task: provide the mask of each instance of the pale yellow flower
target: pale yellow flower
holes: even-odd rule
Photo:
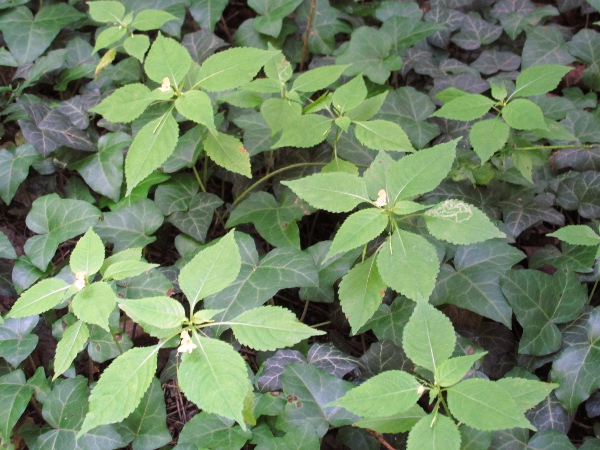
[[[423,394],[425,391],[426,390],[424,386],[421,385],[419,386],[417,391],[419,395]]]
[[[388,204],[388,200],[386,191],[384,189],[380,189],[378,193],[378,197],[374,204],[379,207],[383,207],[387,205]]]
[[[84,272],[77,272],[75,275],[76,280],[74,284],[75,287],[80,291],[86,286],[86,282],[85,279],[86,273]]]
[[[162,92],[167,92],[171,91],[171,87],[169,78],[168,77],[164,77],[163,80],[161,87],[157,88]]]
[[[181,333],[181,342],[179,347],[177,351],[180,353],[182,353],[186,352],[190,353],[194,350],[193,349],[197,348],[197,345],[193,343],[191,339],[187,330],[183,330]]]

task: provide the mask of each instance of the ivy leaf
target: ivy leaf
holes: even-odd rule
[[[7,259],[17,259],[17,255],[8,237],[0,230],[0,258]]]
[[[508,126],[518,130],[548,129],[544,119],[542,110],[535,104],[529,100],[523,99],[517,99],[508,103],[502,110],[502,116]]]
[[[445,241],[460,245],[472,244],[495,238],[501,238],[505,237],[504,233],[500,232],[492,223],[488,217],[480,210],[464,202],[456,200],[447,200],[426,211],[424,215],[426,225],[432,236]]]
[[[481,120],[473,124],[469,133],[469,140],[475,152],[479,157],[482,165],[488,161],[495,152],[503,148],[508,140],[510,128],[507,124],[497,118],[495,119]]]
[[[196,447],[198,442],[202,442],[204,446],[213,447],[222,446],[225,448],[242,448],[246,442],[252,435],[250,430],[243,431],[233,420],[214,414],[205,412],[201,412],[193,416],[191,420],[186,423],[178,439],[178,446],[185,450],[190,450]]]
[[[516,80],[516,86],[511,97],[527,97],[545,94],[555,89],[565,75],[573,69],[572,67],[557,65],[543,65],[530,67],[522,71],[518,76]]]
[[[553,200],[546,195],[541,195],[534,197],[527,195],[514,196],[514,197],[504,201],[501,203],[504,222],[506,226],[514,238],[518,236],[525,230],[538,222],[543,221],[560,226],[564,225],[564,216],[553,207]],[[561,203],[561,183],[559,186],[558,196],[556,203],[561,206],[571,209]]]
[[[473,15],[464,15],[460,30],[460,31],[452,36],[451,40],[460,47],[466,50],[475,50],[484,45],[489,45],[498,39],[502,32],[502,27],[492,24],[487,21],[482,19],[474,13]]]
[[[331,127],[333,120],[319,114],[305,114],[292,121],[286,123],[280,138],[272,148],[277,148],[289,146],[304,148],[312,147],[324,141]]]
[[[431,117],[439,117],[447,119],[462,121],[470,121],[478,119],[485,115],[495,103],[494,101],[480,94],[465,94],[446,102],[441,108],[431,115]]]
[[[71,287],[62,280],[55,278],[42,280],[24,292],[14,304],[9,312],[5,317],[8,318],[16,318],[25,317],[45,312],[59,304],[62,300],[67,290]]]
[[[412,375],[402,371],[393,370],[384,372],[371,378],[364,383],[350,391],[344,396],[331,403],[333,405],[340,406],[364,418],[380,418],[405,412],[416,403],[420,396],[417,388],[421,385]]]
[[[577,279],[576,275],[572,272],[557,271],[553,277],[538,271],[530,270],[510,271],[501,279],[502,290],[513,309],[518,321],[523,327],[523,333],[519,346],[519,353],[538,355],[546,355],[559,349],[562,342],[562,336],[555,324],[568,322],[578,317],[587,301],[587,292],[585,288]]]
[[[179,371],[179,383],[186,397],[206,412],[217,414],[237,421],[245,431],[246,426],[242,414],[245,398],[252,389],[248,377],[245,363],[239,354],[227,343],[214,339],[203,337],[194,332],[192,338],[197,347],[192,352],[183,355]]]
[[[357,359],[339,350],[331,343],[314,343],[307,354],[308,363],[330,374],[341,378],[353,370],[357,369],[360,365]]]
[[[72,302],[72,308],[75,315],[86,323],[97,325],[110,332],[109,323],[109,317],[116,304],[116,296],[109,284],[103,281],[99,281],[88,285],[76,294]]]
[[[228,170],[245,176],[251,178],[252,176],[250,162],[250,157],[243,144],[236,138],[227,134],[219,132],[209,132],[204,142],[204,148],[207,154],[214,162]]]
[[[291,346],[312,336],[321,335],[326,333],[314,329],[298,321],[295,315],[289,310],[274,306],[264,306],[248,310],[228,322],[234,334],[240,343],[256,350],[265,351]]]
[[[202,192],[195,195],[191,200],[186,211],[178,211],[169,216],[168,221],[181,231],[187,234],[200,242],[204,242],[206,238],[206,234],[210,226],[215,210],[224,203],[218,196],[208,193]]]
[[[471,378],[448,388],[448,403],[454,417],[458,420],[473,428],[480,430],[494,430],[518,427],[536,430],[525,417],[517,404],[503,387],[492,381],[481,379]]]
[[[355,133],[356,137],[363,145],[376,150],[400,151],[407,152],[414,152],[414,149],[403,129],[398,124],[383,120],[372,120],[367,122],[355,121]]]
[[[555,237],[572,245],[595,246],[600,245],[600,237],[589,226],[581,225],[569,225],[560,228],[555,232],[547,234],[547,236]]]
[[[83,348],[89,338],[89,329],[83,321],[79,320],[73,324],[69,325],[65,330],[61,339],[58,343],[55,356],[53,381],[54,381],[67,370],[77,355]]]
[[[297,195],[308,202],[311,206],[333,212],[347,212],[353,209],[359,204],[363,202],[370,202],[367,193],[364,181],[356,175],[340,172],[314,174],[297,180],[289,181],[283,181],[282,184],[286,185]]]
[[[301,29],[301,33],[306,33],[306,25],[309,21],[309,17],[313,15],[312,27],[309,34],[308,45],[309,51],[314,54],[321,54],[330,55],[336,48],[336,44],[335,35],[339,33],[352,33],[352,27],[347,23],[343,21],[343,13],[339,10],[331,6],[329,2],[317,2],[312,14],[310,11],[311,4],[303,3],[296,9],[297,20],[302,24]]]
[[[178,112],[187,118],[193,121],[203,125],[216,132],[214,123],[213,110],[210,98],[203,92],[196,90],[186,92],[183,96],[178,97],[175,102],[175,106]]]
[[[571,54],[589,65],[583,72],[583,81],[591,90],[597,90],[600,86],[600,77],[598,74],[600,71],[600,55],[599,32],[584,29],[578,32],[571,40],[568,44],[568,49]]]
[[[451,322],[446,316],[431,305],[423,301],[419,301],[416,306],[408,322],[404,328],[402,342],[405,353],[414,363],[435,373],[443,362],[449,359],[453,352],[456,342],[456,336]]]
[[[454,421],[443,415],[438,414],[435,419],[428,415],[420,419],[412,428],[409,433],[407,443],[407,450],[419,450],[425,448],[433,450],[440,450],[444,449],[451,450],[459,450],[461,447],[461,435]]]
[[[185,311],[181,303],[169,297],[163,296],[121,301],[118,306],[134,321],[141,324],[144,329],[153,336],[160,338],[167,338],[179,332],[186,317]]]
[[[4,323],[0,325],[0,357],[4,358],[11,366],[16,367],[34,351],[39,341],[38,336],[32,332],[40,320],[38,315],[32,315],[24,318],[16,319],[5,318]]]
[[[0,149],[0,198],[9,206],[20,184],[26,179],[29,172],[29,168],[32,164],[41,160],[42,158],[32,145],[28,144],[24,144],[15,148],[9,149]]]
[[[0,400],[6,409],[0,418],[0,439],[6,443],[10,443],[13,428],[17,423],[27,406],[34,391],[26,382],[25,376],[22,370],[17,370],[0,377]]]
[[[554,64],[567,65],[574,61],[573,57],[569,52],[562,32],[558,29],[554,27],[533,27],[527,31],[527,36],[522,53],[522,69],[547,64]]]
[[[383,211],[377,208],[368,208],[352,214],[346,219],[336,234],[326,257],[328,258],[337,254],[348,251],[361,246],[378,237],[388,224],[388,218]]]
[[[103,373],[90,395],[89,400],[89,410],[78,434],[77,438],[100,425],[118,422],[130,415],[136,408],[152,382],[157,366],[157,356],[160,346],[132,348],[116,358]]]
[[[144,66],[145,72],[150,79],[160,84],[163,83],[164,78],[168,78],[170,82],[177,86],[183,79],[187,73],[191,65],[192,61],[190,54],[183,46],[173,39],[164,37],[160,33],[154,41],[148,53]]]
[[[241,264],[240,252],[232,231],[216,244],[199,252],[193,259],[182,268],[179,277],[179,284],[181,289],[187,297],[192,312],[199,300],[222,290],[234,281],[240,272]]]
[[[83,272],[87,276],[93,275],[99,271],[103,264],[105,255],[105,248],[99,236],[90,228],[79,240],[70,256],[69,264],[73,273]]]
[[[421,236],[403,230],[397,229],[385,242],[377,257],[377,266],[382,279],[389,287],[413,300],[417,300],[421,296],[427,299],[433,291],[440,266],[437,252],[434,246]]]
[[[191,14],[194,19],[203,29],[214,30],[216,22],[220,19],[223,12],[227,4],[227,0],[192,0],[189,9]]]
[[[250,0],[248,4],[255,11],[261,15],[254,20],[253,27],[259,32],[277,38],[281,31],[283,19],[294,11],[303,0],[278,0],[274,1],[258,0]]]
[[[114,123],[127,123],[132,121],[139,117],[146,109],[150,104],[156,100],[149,88],[140,83],[132,83],[118,89],[89,111],[100,114],[108,121]]]
[[[135,137],[128,151],[125,161],[125,172],[127,183],[127,195],[131,194],[132,190],[164,162],[173,152],[176,146],[179,135],[179,128],[172,114],[169,111],[162,116],[144,125]]]

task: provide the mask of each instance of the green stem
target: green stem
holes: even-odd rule
[[[445,411],[449,417],[449,418],[453,419],[452,415],[448,406],[445,399],[444,398],[442,393],[440,391],[439,397],[441,401]]]
[[[595,283],[594,284],[588,299],[588,303],[590,303],[597,287],[600,280],[600,274],[596,279]]]
[[[124,353],[120,344],[116,338],[115,333],[114,335],[111,331],[111,335],[117,347],[120,354],[122,355]]]
[[[290,165],[280,169],[274,171],[265,176],[253,184],[235,199],[231,206],[235,206],[258,186],[267,180],[278,174],[288,170],[300,167],[317,166],[324,166],[328,163],[314,162],[312,163],[299,163]]]
[[[206,191],[205,187],[201,179],[195,166],[196,165],[192,166],[193,172],[200,187],[203,192],[207,192]]]
[[[330,325],[331,323],[331,321],[326,321],[324,322],[312,325],[309,326],[312,328],[317,328],[323,326]]]
[[[574,145],[561,145],[545,146],[541,146],[519,147],[513,149],[516,150],[522,150],[526,151],[535,150],[551,150],[571,148],[580,148],[587,149],[596,148],[600,147],[600,145],[596,144],[590,145],[578,145],[572,144]]]

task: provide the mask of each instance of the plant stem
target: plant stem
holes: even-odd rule
[[[519,147],[514,148],[514,150],[522,150],[526,151],[531,150],[551,150],[571,148],[578,148],[587,149],[596,148],[600,148],[600,145],[594,144],[590,145],[564,145],[542,146]]]
[[[600,280],[600,275],[597,277],[590,294],[588,299],[588,303],[590,303],[597,287]]]
[[[122,355],[124,353],[120,344],[116,338],[115,333],[114,335],[111,331],[111,335],[117,347],[120,354]]]
[[[311,3],[309,13],[305,35],[303,45],[302,54],[301,58],[300,71],[304,71],[304,63],[307,55],[308,47],[308,43],[310,34],[310,30],[312,27],[312,23],[315,9],[316,5],[316,0],[312,0]]]
[[[202,191],[203,192],[207,192],[203,183],[195,166],[196,165],[192,166],[193,172],[200,187]]]
[[[330,325],[331,323],[331,321],[326,321],[324,322],[312,325],[309,326],[312,328],[317,328],[323,326]]]
[[[317,166],[324,166],[328,163],[312,162],[314,163],[301,163],[293,164],[269,173],[252,185],[236,198],[232,204],[232,206],[235,206],[253,190],[265,181],[274,176],[278,174],[291,169],[300,167]]]

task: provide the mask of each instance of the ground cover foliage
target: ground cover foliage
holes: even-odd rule
[[[51,1],[1,0],[0,5],[0,134],[0,448],[15,449],[352,449],[600,449],[600,310],[597,289],[600,248],[600,1],[560,0],[536,5],[528,0],[452,0],[357,2],[350,0],[189,0]]]

